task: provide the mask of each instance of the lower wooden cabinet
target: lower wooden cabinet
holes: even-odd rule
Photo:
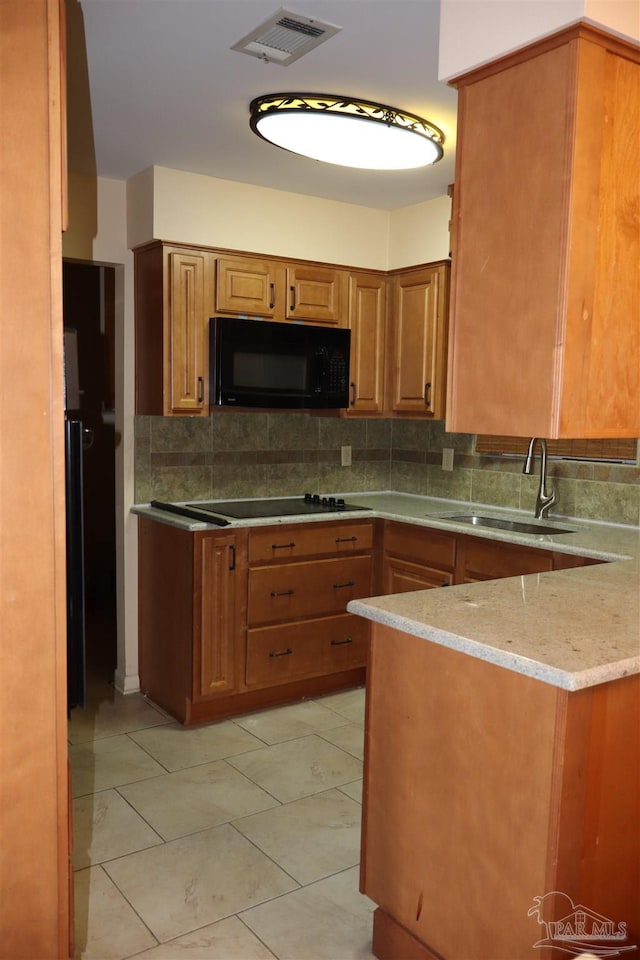
[[[456,535],[437,532],[411,524],[390,521],[385,524],[383,581],[384,593],[389,594],[451,585],[453,582],[456,558]]]
[[[348,600],[373,595],[372,564],[373,523],[353,522],[288,525],[193,532],[143,517],[139,518],[139,670],[142,691],[182,723],[191,724],[363,683],[367,654],[369,627],[361,618],[345,613]]]
[[[411,523],[377,520],[335,520],[192,532],[144,517],[139,517],[139,670],[142,691],[185,725],[334,690],[365,681],[370,623],[345,611],[352,599],[546,571],[598,561],[428,528]]]

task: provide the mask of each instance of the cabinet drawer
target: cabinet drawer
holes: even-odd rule
[[[267,566],[249,572],[248,624],[279,622],[317,615],[343,612],[349,600],[371,595],[371,557],[363,556]]]
[[[339,616],[315,619],[279,626],[266,627],[249,630],[247,641],[247,664],[246,681],[248,686],[271,685],[307,676],[315,676],[339,672],[366,665],[369,634],[369,622],[347,613]]]
[[[306,556],[349,554],[371,549],[373,544],[373,523],[356,522],[350,523],[316,523],[297,526],[288,524],[285,528],[273,527],[251,530],[249,542],[249,562],[254,563],[296,559]]]
[[[386,553],[404,557],[419,563],[423,563],[429,566],[453,570],[455,565],[456,551],[456,536],[445,533],[435,532],[430,529],[413,525],[393,522],[388,522],[385,527],[384,540],[384,548]]]
[[[550,552],[498,542],[465,537],[461,542],[463,576],[464,582],[529,574],[549,571],[553,569],[553,556]]]

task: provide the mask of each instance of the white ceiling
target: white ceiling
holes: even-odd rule
[[[151,164],[383,209],[395,209],[443,195],[453,181],[457,93],[438,79],[439,0],[258,0],[67,0],[68,58],[69,165],[72,170],[97,173],[101,177],[126,179]],[[355,171],[313,161],[283,151],[256,137],[249,129],[249,102],[258,95],[286,91],[348,95],[381,102],[421,115],[441,127],[446,137],[444,157],[436,166],[405,172]],[[281,8],[340,26],[341,32],[286,68],[231,50],[231,46]]]

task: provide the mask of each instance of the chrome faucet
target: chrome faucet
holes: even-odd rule
[[[540,445],[541,457],[540,478],[540,482],[536,500],[535,513],[535,518],[545,518],[550,508],[556,501],[556,495],[553,486],[547,492],[547,447],[545,439],[532,437],[529,442],[528,450],[523,470],[523,474],[530,476],[533,472],[534,448],[537,440]]]

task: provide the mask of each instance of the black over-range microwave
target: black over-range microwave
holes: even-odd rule
[[[215,316],[210,321],[210,406],[221,406],[302,409],[327,409],[348,407],[350,345],[350,330],[295,322],[289,323]]]

